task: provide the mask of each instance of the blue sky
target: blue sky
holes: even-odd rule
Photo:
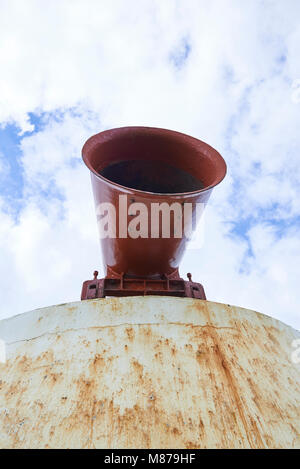
[[[3,166],[5,163],[5,172],[2,168],[1,189],[1,194],[9,200],[13,197],[14,200],[22,196],[22,191],[23,181],[20,163],[21,152],[19,148],[20,138],[18,134],[18,129],[15,125],[11,124],[0,130],[0,151],[2,155]],[[9,155],[9,158],[6,156]]]
[[[101,257],[88,172],[81,161],[81,147],[89,136],[104,129],[126,125],[145,125],[169,128],[190,134],[205,141],[220,151],[228,164],[228,176],[215,191],[203,219],[204,244],[200,249],[188,249],[181,269],[182,275],[191,270],[193,277],[204,284],[209,299],[251,308],[273,316],[300,328],[298,288],[300,253],[300,187],[299,130],[300,96],[299,21],[300,5],[298,1],[247,0],[242,4],[236,0],[221,1],[132,1],[132,9],[119,0],[113,2],[88,0],[54,1],[42,9],[39,1],[29,0],[25,5],[13,0],[3,0],[0,7],[0,31],[2,47],[0,53],[0,230],[1,318],[38,307],[79,299],[82,281],[90,277],[95,268],[101,271]]]

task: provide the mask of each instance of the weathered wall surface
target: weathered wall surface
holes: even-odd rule
[[[6,344],[7,361],[0,364],[0,448],[9,448],[247,448],[283,448],[300,447],[300,366],[291,361],[292,341],[300,338],[300,333],[274,319],[249,310],[200,300],[159,297],[135,297],[92,300],[50,307],[30,312],[0,322],[0,337]]]

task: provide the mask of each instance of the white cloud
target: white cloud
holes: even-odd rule
[[[243,9],[237,0],[202,2],[197,0],[157,1],[60,0],[52,2],[5,0],[0,5],[0,104],[0,123],[16,122],[23,132],[34,130],[28,112],[40,113],[45,122],[43,130],[23,137],[21,144],[24,185],[22,209],[18,221],[10,214],[6,200],[2,200],[0,216],[2,316],[18,313],[30,308],[79,298],[81,283],[101,263],[88,172],[80,160],[80,148],[88,136],[105,128],[126,125],[151,125],[175,129],[197,136],[219,149],[227,161],[229,172],[226,180],[215,191],[207,218],[205,248],[198,252],[188,251],[181,271],[193,271],[193,278],[203,282],[209,298],[254,308],[300,327],[296,279],[299,262],[299,242],[295,232],[295,217],[300,215],[299,113],[300,105],[295,102],[293,84],[300,76],[300,63],[298,51],[300,29],[298,23],[300,8],[299,0],[243,2]],[[233,236],[231,229],[242,218],[252,217],[246,237]],[[275,219],[286,222],[281,229],[271,223]]]

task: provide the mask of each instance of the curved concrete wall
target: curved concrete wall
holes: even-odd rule
[[[275,448],[300,447],[300,365],[292,362],[293,341],[300,338],[300,333],[280,322],[264,315],[237,307],[198,300],[161,297],[134,297],[91,300],[44,308],[23,314],[0,322],[0,339],[5,342],[6,361],[0,364],[0,448]]]

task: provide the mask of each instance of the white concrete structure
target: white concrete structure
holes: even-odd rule
[[[133,297],[91,300],[44,308],[23,314],[0,322],[0,339],[5,342],[6,361],[0,364],[0,448],[249,448],[300,448],[300,366],[295,359],[295,340],[300,339],[300,333],[279,321],[255,312],[236,307],[198,300],[161,297]]]

